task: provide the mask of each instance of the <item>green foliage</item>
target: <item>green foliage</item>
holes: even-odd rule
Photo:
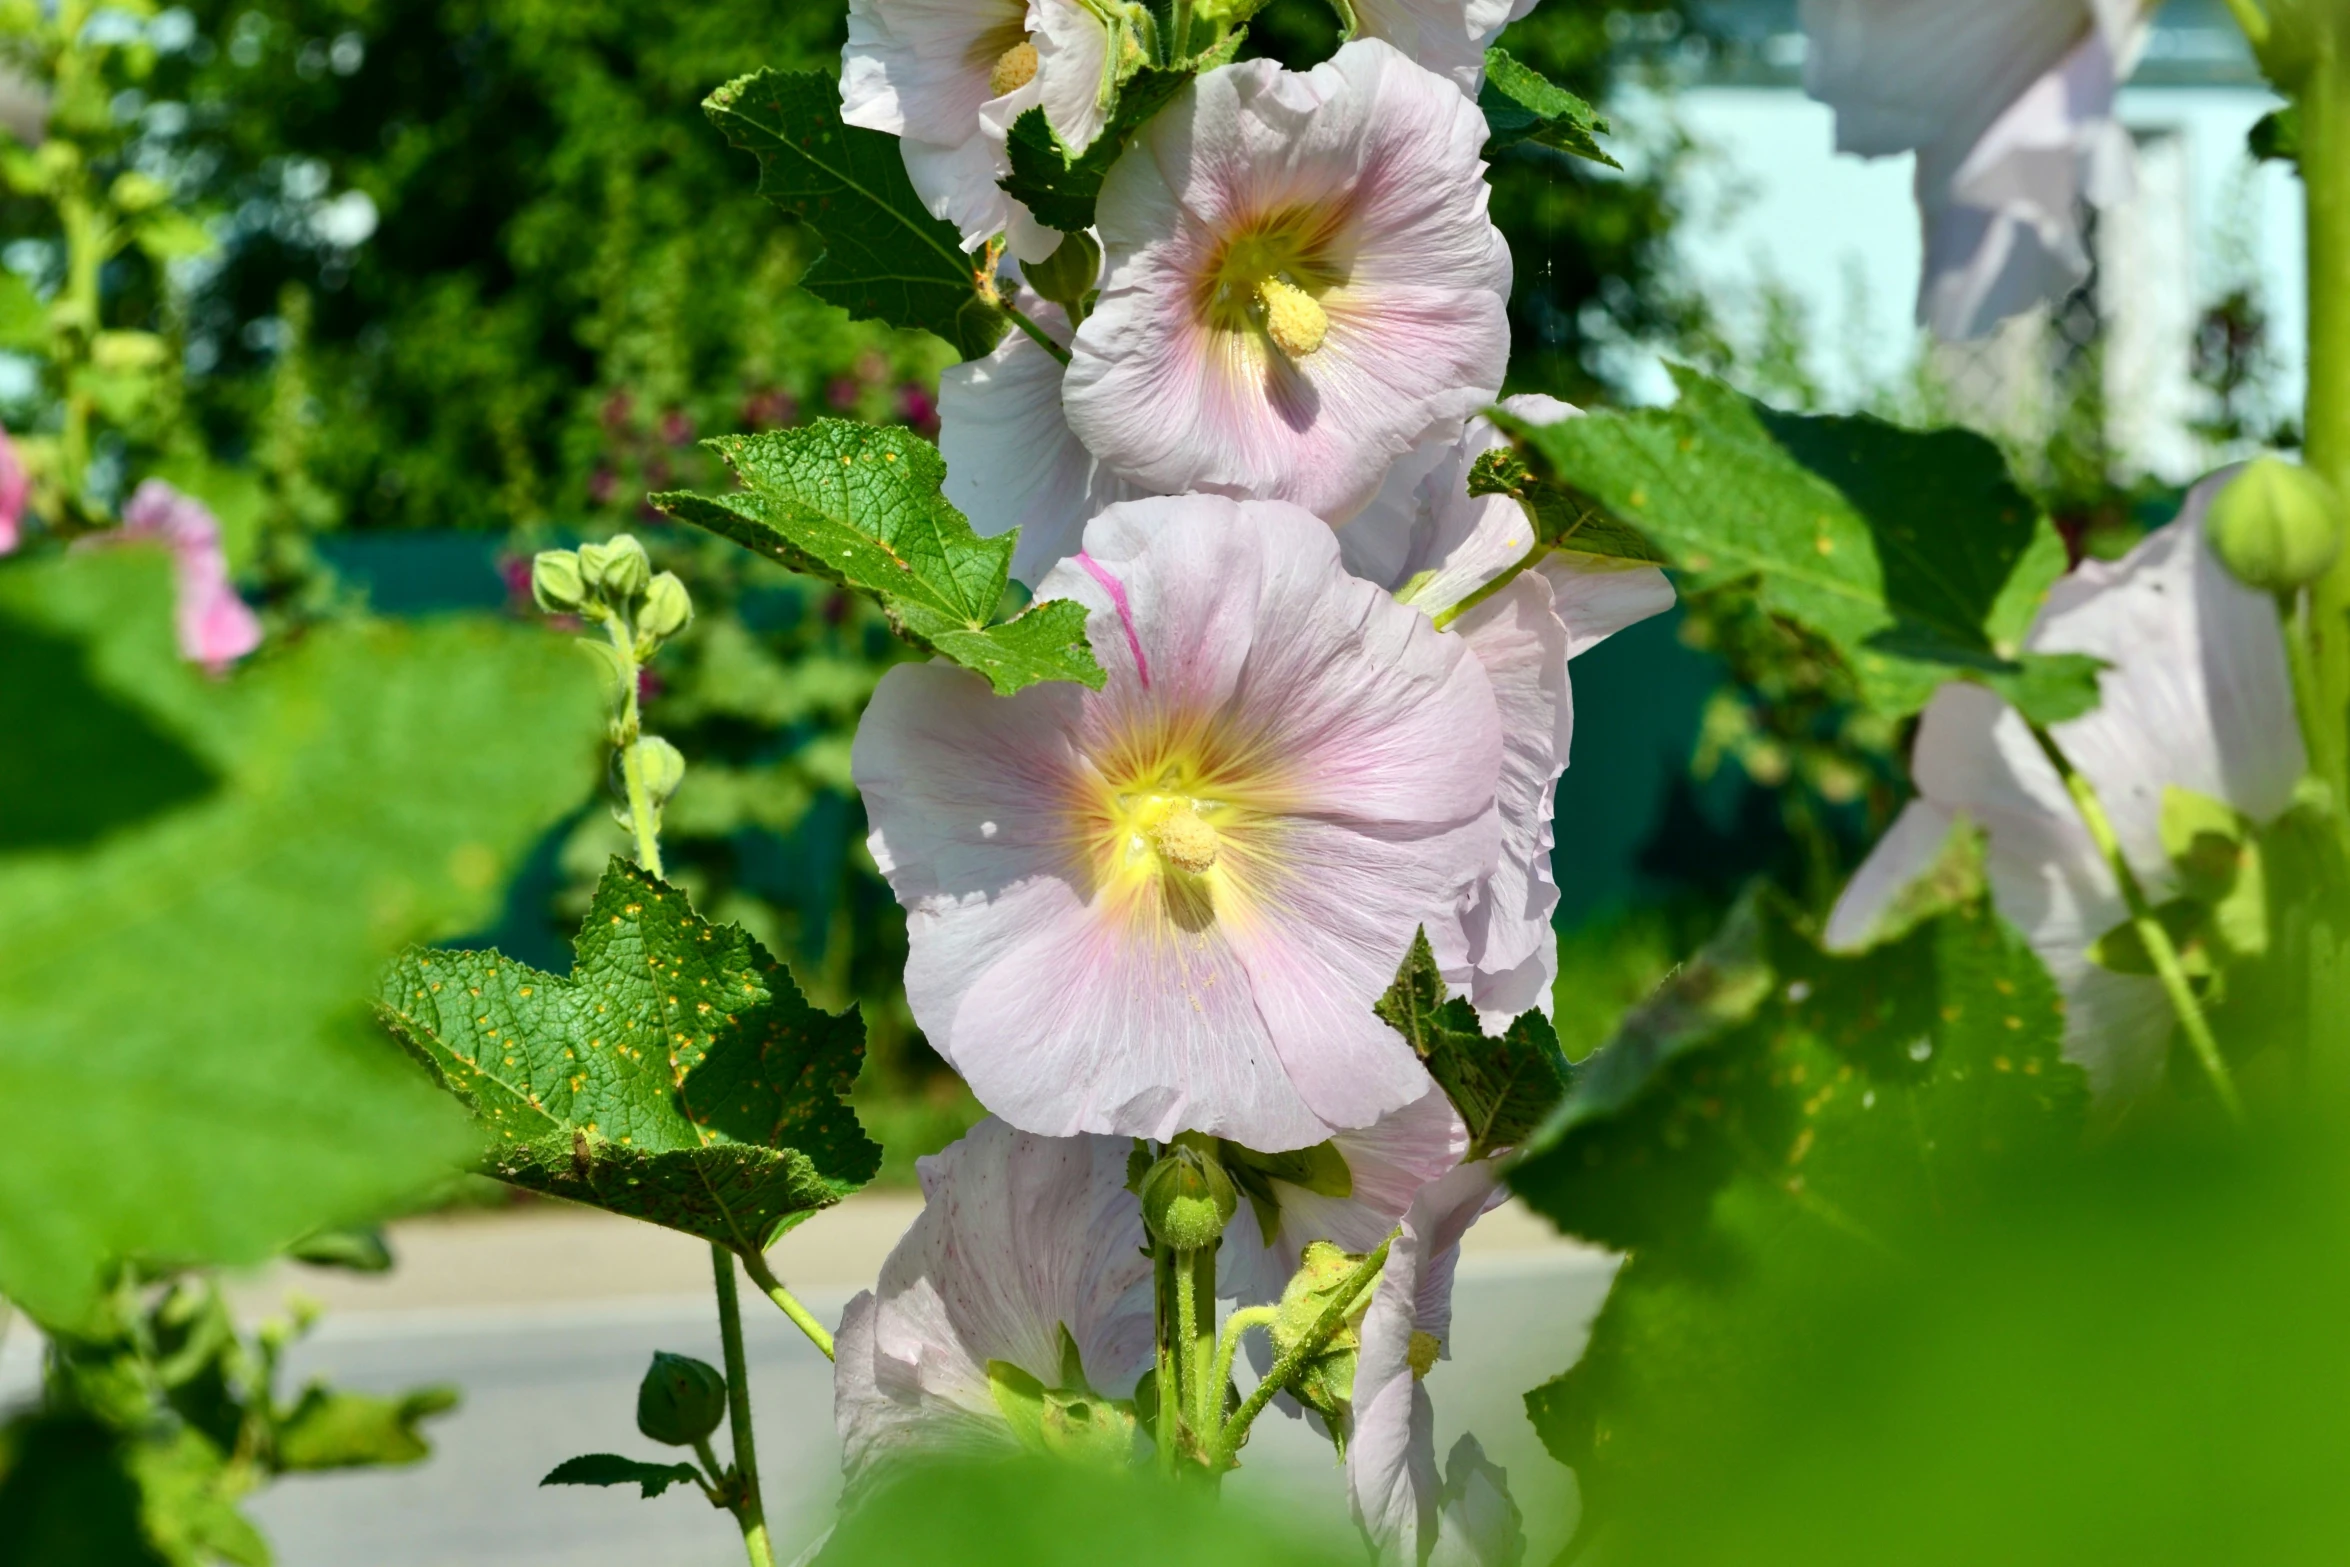
[[[615,858],[588,914],[570,979],[543,974],[493,952],[410,951],[384,977],[379,1016],[494,1135],[488,1169],[516,1185],[658,1223],[745,1252],[761,1251],[784,1229],[870,1180],[880,1156],[842,1097],[855,1077],[863,1039],[856,1017],[833,1017],[808,1005],[779,963],[738,927],[713,927],[694,914],[682,892]]]
[[[733,145],[754,154],[760,163],[759,193],[820,234],[825,251],[799,279],[800,286],[855,317],[929,331],[950,343],[967,359],[986,355],[1005,331],[1006,319],[980,288],[984,264],[965,254],[955,226],[931,215],[913,190],[896,137],[843,123],[837,82],[827,74],[763,71],[728,82],[705,101],[705,111]]]
[[[1484,154],[1489,158],[1502,149],[1529,140],[1614,169],[1623,167],[1598,144],[1597,137],[1611,133],[1609,124],[1585,100],[1557,85],[1501,48],[1486,51],[1484,83],[1478,101],[1490,128]]]
[[[486,918],[523,850],[591,787],[600,720],[590,673],[558,639],[518,628],[466,621],[399,627],[357,621],[322,629],[223,681],[185,664],[174,647],[169,569],[160,555],[130,550],[0,567],[0,718],[14,738],[0,769],[0,1101],[25,1109],[0,1151],[0,1290],[53,1325],[82,1320],[119,1257],[252,1262],[321,1225],[373,1219],[467,1155],[473,1137],[360,1021],[371,973],[405,941],[460,931]]]
[[[1388,992],[1375,1005],[1376,1014],[1406,1037],[1462,1117],[1470,1132],[1469,1159],[1479,1159],[1523,1142],[1560,1101],[1573,1074],[1549,1021],[1538,1011],[1517,1018],[1500,1039],[1486,1035],[1472,1006],[1464,999],[1446,1000],[1447,989],[1423,930],[1418,935]]]
[[[1027,206],[1034,218],[1049,227],[1073,234],[1091,228],[1102,182],[1133,134],[1190,82],[1193,71],[1144,68],[1121,85],[1115,114],[1083,154],[1072,154],[1052,130],[1040,107],[1027,110],[1014,121],[1006,141],[1012,172],[1000,182],[1004,190]],[[1209,59],[1203,69],[1223,62]]]
[[[1514,452],[1501,447],[1474,460],[1466,481],[1470,496],[1505,494],[1517,500],[1533,526],[1537,540],[1548,547],[1608,558],[1667,565],[1668,557],[1635,528],[1561,486],[1538,477]]]
[[[693,1465],[684,1463],[649,1463],[611,1454],[588,1454],[561,1462],[541,1480],[540,1486],[563,1485],[609,1486],[638,1484],[643,1500],[659,1496],[673,1485],[692,1485],[701,1477]]]
[[[878,602],[902,636],[987,677],[1000,695],[1046,680],[1075,680],[1098,690],[1106,678],[1086,641],[1084,608],[1073,600],[1040,604],[1004,622],[992,623],[1005,591],[1018,530],[983,540],[942,494],[945,466],[935,447],[909,433],[825,419],[808,429],[714,440],[742,482],[742,489],[716,498],[676,492],[653,498],[667,512],[787,565],[854,588]]]
[[[1838,648],[1871,706],[1896,717],[1917,711],[1941,681],[1964,675],[1993,686],[2038,722],[2058,722],[2095,706],[2097,662],[2084,656],[2019,654],[2017,646],[2047,586],[2064,567],[2062,542],[2010,478],[1996,448],[1978,436],[1954,430],[1918,434],[1869,417],[1808,417],[1775,412],[1694,371],[1676,370],[1682,400],[1671,409],[1599,414],[1537,426],[1502,418],[1553,478],[1632,523],[1662,546],[1695,589],[1752,580],[1762,605],[1815,631]]]
[[[422,1421],[454,1409],[460,1401],[454,1389],[439,1387],[418,1389],[395,1398],[336,1390],[313,1382],[279,1424],[276,1441],[277,1467],[286,1472],[402,1465],[422,1461],[431,1450],[418,1428]]]
[[[0,1562],[45,1567],[178,1567],[159,1552],[141,1527],[142,1500],[137,1480],[127,1471],[118,1439],[103,1424],[81,1415],[20,1422],[0,1433]]]

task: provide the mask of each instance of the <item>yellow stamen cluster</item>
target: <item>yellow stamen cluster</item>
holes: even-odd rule
[[[1411,1334],[1407,1347],[1407,1361],[1415,1379],[1424,1379],[1436,1362],[1441,1351],[1441,1341],[1433,1335],[1416,1330]]]
[[[1149,842],[1161,860],[1170,866],[1192,875],[1203,875],[1216,865],[1219,849],[1219,837],[1215,829],[1204,820],[1189,800],[1176,800],[1167,804],[1145,830]]]
[[[991,96],[1000,97],[1024,87],[1035,79],[1039,68],[1039,53],[1031,43],[1023,40],[1004,51],[991,68],[988,82]]]
[[[1303,358],[1321,349],[1329,327],[1326,311],[1312,295],[1280,276],[1264,278],[1257,286],[1256,295],[1262,310],[1266,333],[1278,349],[1292,359]]]

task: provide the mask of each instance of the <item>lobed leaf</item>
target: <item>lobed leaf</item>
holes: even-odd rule
[[[958,229],[929,213],[909,181],[898,138],[842,122],[836,80],[822,73],[763,70],[720,86],[703,102],[704,111],[731,144],[759,158],[759,193],[818,232],[825,251],[800,279],[801,287],[858,318],[930,331],[954,346],[966,360],[983,356],[1001,339],[1007,319],[982,289],[983,267],[963,250]]]
[[[642,1500],[661,1496],[672,1485],[693,1485],[702,1477],[692,1464],[644,1462],[613,1454],[598,1453],[579,1456],[560,1463],[540,1481],[540,1486],[567,1485],[606,1486],[638,1484]]]
[[[1579,96],[1559,87],[1500,48],[1488,48],[1485,59],[1486,72],[1478,103],[1490,128],[1483,154],[1488,160],[1503,149],[1529,140],[1614,169],[1623,167],[1599,145],[1596,137],[1610,133],[1610,124]]]
[[[1574,1073],[1547,1018],[1534,1011],[1517,1018],[1501,1038],[1488,1037],[1467,1000],[1446,998],[1447,990],[1423,929],[1417,936],[1393,984],[1373,1009],[1410,1042],[1466,1123],[1471,1139],[1468,1159],[1480,1159],[1523,1143],[1561,1100]]]
[[[616,857],[609,865],[580,935],[572,977],[549,976],[490,952],[412,950],[385,975],[379,1013],[390,1029],[493,1133],[489,1172],[515,1184],[680,1230],[745,1252],[762,1250],[784,1229],[870,1181],[880,1156],[845,1100],[862,1056],[862,1026],[854,1012],[836,1017],[808,1005],[779,963],[737,926],[714,927],[694,914],[683,893]]]
[[[1011,172],[998,183],[1041,223],[1064,232],[1078,232],[1095,226],[1095,207],[1103,181],[1133,135],[1193,79],[1194,71],[1145,67],[1120,86],[1115,113],[1084,153],[1072,153],[1049,126],[1041,108],[1031,108],[1016,118],[1006,139]]]
[[[821,419],[811,426],[764,434],[724,437],[708,443],[729,461],[744,488],[718,498],[675,492],[652,497],[664,511],[795,569],[825,578],[873,597],[906,639],[985,676],[1000,695],[1046,680],[1074,680],[1098,690],[1106,679],[1086,640],[1084,607],[1070,600],[1037,605],[1003,623],[993,618],[1005,592],[1018,530],[982,539],[943,494],[944,462],[936,448],[908,430]]]

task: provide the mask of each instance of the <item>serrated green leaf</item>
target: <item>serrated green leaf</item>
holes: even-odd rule
[[[1917,711],[1941,682],[1961,676],[1986,679],[2042,712],[2072,712],[2093,690],[2078,659],[2019,658],[1993,632],[2008,633],[2027,606],[2010,587],[2020,572],[2036,583],[2049,565],[2051,528],[2012,481],[1995,447],[1968,431],[1910,432],[1869,417],[1811,417],[1777,413],[1696,372],[1675,369],[1682,400],[1670,409],[1599,413],[1540,426],[1496,415],[1523,443],[1543,477],[1582,493],[1655,540],[1695,589],[1751,580],[1763,607],[1825,636],[1845,656],[1871,706],[1896,717]]]
[[[999,341],[1008,323],[1002,312],[979,292],[980,265],[963,250],[958,229],[928,212],[906,174],[897,137],[842,123],[837,82],[830,75],[763,70],[727,83],[704,100],[704,111],[732,145],[756,155],[760,164],[759,193],[820,234],[826,250],[800,279],[801,287],[858,317],[933,332],[969,359],[984,356]]]
[[[1497,47],[1486,51],[1486,76],[1478,100],[1490,130],[1483,154],[1488,159],[1509,146],[1530,140],[1615,169],[1623,167],[1597,143],[1596,136],[1610,134],[1610,124],[1583,99],[1559,86]]]
[[[1536,1011],[1517,1018],[1502,1038],[1487,1037],[1472,1006],[1464,999],[1446,1000],[1446,988],[1424,931],[1419,932],[1391,987],[1373,1010],[1406,1037],[1467,1124],[1471,1141],[1468,1159],[1481,1159],[1523,1143],[1559,1103],[1573,1074],[1548,1020]]]
[[[423,1421],[454,1410],[460,1402],[456,1389],[444,1387],[419,1388],[396,1398],[334,1389],[315,1382],[308,1386],[278,1427],[274,1457],[277,1468],[288,1471],[310,1471],[413,1464],[430,1456],[431,1446],[418,1428]]]
[[[541,1487],[560,1485],[608,1486],[638,1484],[642,1500],[657,1497],[674,1485],[693,1485],[701,1478],[698,1469],[687,1463],[650,1463],[618,1455],[601,1453],[578,1456],[559,1464],[539,1482]]]
[[[807,427],[710,441],[732,466],[744,488],[717,498],[676,492],[651,498],[663,510],[792,568],[840,583],[874,597],[907,640],[986,676],[1000,695],[1046,680],[1073,680],[1098,690],[1106,679],[1085,637],[1085,610],[1073,601],[1040,603],[1005,623],[993,620],[1006,586],[1018,530],[982,539],[942,493],[945,465],[936,448],[908,430],[822,419]]]
[[[1466,484],[1471,497],[1500,494],[1518,500],[1540,542],[1552,548],[1604,558],[1668,565],[1668,557],[1636,528],[1573,491],[1540,478],[1509,448],[1501,448],[1481,455],[1472,465]]]
[[[255,1261],[322,1225],[372,1221],[473,1153],[476,1136],[362,1020],[379,965],[406,942],[478,927],[494,914],[510,872],[532,843],[594,788],[604,716],[587,673],[558,637],[494,621],[326,625],[217,679],[178,656],[170,565],[160,552],[124,548],[0,567],[0,719],[13,739],[0,753],[0,1099],[16,1112],[0,1148],[0,1292],[60,1327],[83,1322],[114,1259],[128,1255],[231,1263]]]
[[[779,963],[737,926],[714,927],[694,914],[683,893],[616,858],[609,865],[581,932],[571,978],[546,975],[492,952],[411,951],[385,974],[379,1013],[390,1028],[491,1131],[490,1172],[517,1185],[653,1222],[747,1252],[763,1250],[783,1228],[834,1203],[872,1178],[880,1156],[844,1099],[862,1060],[862,1025],[854,1011],[837,1017],[810,1007]]]
[[[1078,232],[1094,226],[1095,207],[1103,180],[1126,146],[1128,139],[1192,80],[1193,70],[1167,70],[1145,67],[1120,87],[1115,113],[1093,143],[1081,154],[1072,154],[1052,130],[1040,107],[1027,110],[1015,120],[1006,140],[1011,172],[998,183],[1007,193],[1023,203],[1040,223],[1063,232]],[[1235,33],[1227,42],[1235,49],[1241,39]]]

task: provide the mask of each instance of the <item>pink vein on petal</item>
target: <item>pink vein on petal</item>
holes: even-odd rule
[[[1151,684],[1147,659],[1139,640],[1130,601],[1122,583],[1088,553],[1081,551],[1075,556],[1077,562],[1109,595],[1118,614],[1144,690],[1149,690]]]

